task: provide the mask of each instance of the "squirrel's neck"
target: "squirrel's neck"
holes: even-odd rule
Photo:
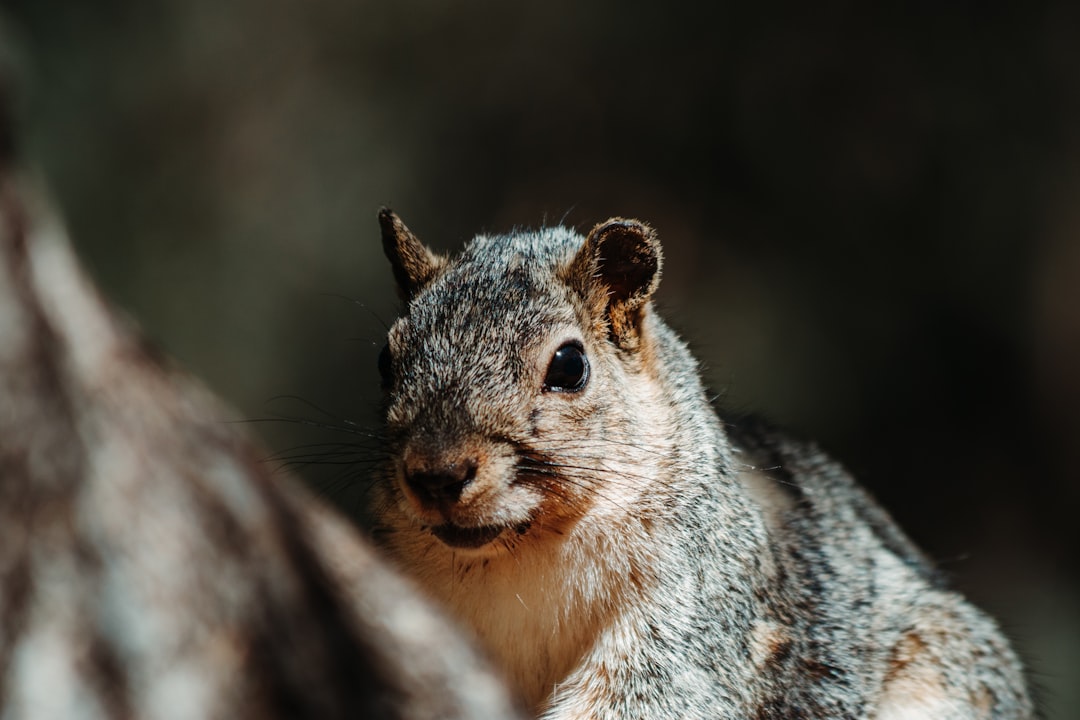
[[[646,524],[625,521],[621,527],[581,522],[563,540],[533,543],[512,553],[480,558],[464,557],[434,543],[413,575],[454,617],[471,630],[521,696],[533,709],[539,708],[558,683],[579,663],[581,658],[593,645],[597,636],[624,608],[640,605],[654,574],[652,544]]]

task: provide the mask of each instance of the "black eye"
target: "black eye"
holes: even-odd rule
[[[583,349],[580,344],[573,342],[562,345],[555,353],[550,363],[544,382],[545,389],[566,392],[576,392],[582,390],[587,383],[589,372],[588,362]]]
[[[378,367],[381,378],[381,382],[383,389],[389,389],[392,385],[393,378],[392,367],[392,356],[388,343],[381,348],[378,360]]]

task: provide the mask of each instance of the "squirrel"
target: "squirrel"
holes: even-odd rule
[[[540,718],[751,718],[762,720],[825,718],[915,719],[1032,718],[1035,712],[1021,662],[994,621],[945,584],[930,562],[842,466],[817,449],[758,422],[720,419],[687,346],[654,311],[651,300],[660,278],[663,254],[655,230],[636,219],[612,218],[583,236],[565,226],[476,237],[454,258],[430,251],[390,209],[379,211],[382,242],[405,305],[378,360],[384,388],[386,461],[372,485],[373,536],[397,564],[472,633],[532,712]]]

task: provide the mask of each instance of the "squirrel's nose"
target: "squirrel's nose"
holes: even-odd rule
[[[406,468],[405,479],[410,489],[424,504],[440,506],[451,505],[458,502],[463,491],[476,476],[477,464],[472,459],[446,464],[436,469],[428,467],[420,468]]]

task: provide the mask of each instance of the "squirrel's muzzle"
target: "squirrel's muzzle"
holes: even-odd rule
[[[460,549],[483,547],[506,530],[515,529],[522,535],[533,517],[544,494],[529,483],[516,483],[516,454],[510,445],[473,436],[448,442],[436,442],[429,436],[417,435],[404,444],[397,465],[396,484],[416,521],[449,546]]]

